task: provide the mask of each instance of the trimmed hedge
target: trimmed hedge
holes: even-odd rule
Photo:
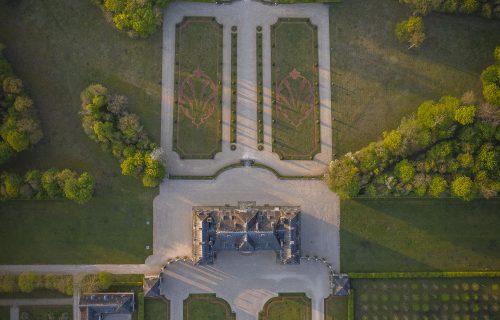
[[[263,118],[264,120],[263,111],[263,40],[262,27],[258,25],[257,29],[256,38],[257,62],[257,67],[256,65],[257,73],[256,77],[257,79],[257,144],[264,144],[264,125]]]
[[[144,294],[143,292],[139,292],[137,295],[138,309],[138,320],[144,320]]]
[[[351,288],[349,295],[348,296],[348,320],[354,320],[355,316],[354,301],[354,292]]]
[[[233,26],[231,37],[231,101],[230,134],[230,143],[236,143],[237,139],[236,135],[237,131],[237,42],[238,36],[236,26]]]
[[[471,271],[469,272],[397,272],[365,273],[348,273],[349,277],[353,279],[379,279],[402,278],[456,278],[479,277],[486,277],[491,278],[496,277],[500,277],[500,271]]]

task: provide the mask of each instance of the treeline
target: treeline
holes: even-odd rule
[[[25,293],[30,293],[36,290],[46,289],[51,290],[56,290],[64,294],[69,295],[73,295],[73,278],[71,275],[51,274],[39,274],[32,272],[26,272],[19,275],[15,274],[0,274],[0,293],[16,293],[20,292]]]
[[[66,198],[80,204],[88,202],[92,197],[94,190],[95,182],[92,176],[86,172],[78,176],[75,172],[68,169],[59,170],[54,168],[45,171],[33,170],[29,171],[23,176],[14,173],[4,172],[0,173],[0,200],[21,199],[53,199]]]
[[[39,120],[34,107],[33,101],[27,94],[24,89],[22,80],[16,77],[10,65],[2,54],[3,46],[0,42],[0,141],[0,166],[13,157],[17,153],[27,149],[40,141],[43,136],[41,129]]]
[[[424,27],[424,23],[422,17],[433,11],[445,13],[457,13],[481,16],[488,19],[500,19],[500,2],[496,0],[399,0],[399,2],[409,6],[412,11],[412,16],[405,20],[398,23],[395,29],[396,36],[400,42],[409,44],[409,49],[414,48],[418,48],[424,41],[426,37]]]
[[[383,139],[369,144],[367,147],[353,153],[348,153],[330,163],[326,178],[329,187],[343,199],[360,195],[379,196],[427,196],[438,197],[451,195],[468,201],[478,197],[490,198],[496,196],[500,190],[499,153],[500,129],[498,125],[500,121],[499,107],[486,102],[480,103],[477,108],[472,92],[468,92],[460,99],[449,96],[442,97],[438,102],[426,101],[419,106],[416,115],[403,119],[397,129],[383,133]]]
[[[170,1],[168,0],[90,0],[102,8],[113,22],[117,29],[125,31],[132,37],[140,36],[144,39],[156,31],[162,23],[162,11]]]
[[[113,274],[106,272],[100,272],[97,274],[88,274],[84,276],[80,284],[81,290],[83,293],[87,293],[100,292],[108,290],[111,286],[120,287],[141,287],[143,283],[143,279],[144,275],[136,274]]]
[[[122,96],[109,94],[107,89],[100,84],[88,86],[81,94],[82,108],[81,112],[83,128],[87,135],[93,140],[101,144],[104,149],[110,151],[120,162],[122,174],[141,178],[144,186],[149,187],[157,187],[165,175],[165,169],[161,159],[161,151],[150,139],[140,123],[139,117],[126,109],[126,98]]]

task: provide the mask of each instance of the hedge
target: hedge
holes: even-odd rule
[[[397,272],[365,273],[347,273],[351,279],[378,279],[401,278],[455,278],[478,277],[486,277],[491,278],[496,277],[500,277],[500,271],[468,271],[464,272]]]
[[[137,295],[138,303],[138,320],[144,320],[144,294],[143,292],[139,292]]]
[[[354,320],[355,311],[354,310],[354,292],[351,288],[349,295],[348,296],[348,320]]]

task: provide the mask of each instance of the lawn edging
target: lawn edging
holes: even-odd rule
[[[500,277],[500,271],[468,271],[464,272],[385,272],[363,273],[356,273],[358,272],[348,273],[350,279],[388,279],[403,278],[408,279],[415,278],[456,278],[479,277],[485,277],[489,278]]]

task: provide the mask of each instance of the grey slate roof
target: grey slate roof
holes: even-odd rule
[[[152,298],[160,296],[160,280],[159,276],[146,276],[143,281],[143,285],[144,297],[148,298]]]
[[[213,264],[217,251],[230,250],[236,250],[243,254],[249,254],[256,250],[273,250],[277,252],[279,261],[283,263],[300,263],[300,206],[256,206],[255,202],[239,202],[237,206],[201,206],[193,207],[193,259],[196,264]]]
[[[340,275],[335,275],[333,278],[333,294],[337,296],[346,296],[349,294],[350,286],[350,281],[347,275],[343,274],[338,274]]]
[[[104,320],[108,318],[116,320],[125,320],[129,319],[134,311],[134,303],[135,305],[134,293],[93,293],[89,294],[85,294],[80,297],[79,307],[81,314],[81,320]]]

